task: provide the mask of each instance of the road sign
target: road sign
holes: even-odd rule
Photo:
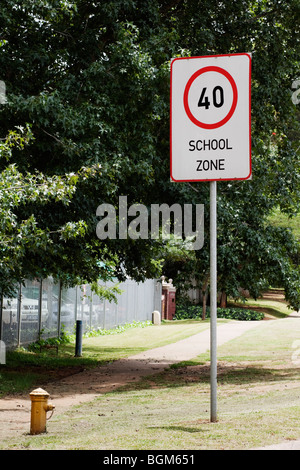
[[[245,180],[251,178],[251,54],[241,53],[212,56],[175,58],[171,64],[171,163],[171,177],[173,181],[204,181]]]

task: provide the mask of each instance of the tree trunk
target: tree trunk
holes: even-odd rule
[[[227,306],[227,296],[226,292],[222,291],[221,293],[220,304],[220,308],[226,308]]]

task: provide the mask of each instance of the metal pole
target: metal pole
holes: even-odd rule
[[[77,320],[76,323],[76,338],[75,353],[75,357],[81,357],[82,355],[82,320]]]
[[[210,372],[211,392],[211,422],[217,422],[217,330],[217,255],[217,182],[213,180],[210,184],[210,354],[211,368]]]

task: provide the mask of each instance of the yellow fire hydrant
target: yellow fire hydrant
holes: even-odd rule
[[[52,411],[56,408],[52,403],[48,403],[49,393],[42,389],[41,388],[37,388],[30,393],[31,403],[31,421],[30,434],[37,434],[41,433],[46,432],[46,428],[47,412]]]

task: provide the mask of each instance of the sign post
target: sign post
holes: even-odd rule
[[[210,350],[211,372],[210,378],[211,392],[211,422],[217,422],[217,181],[246,180],[251,178],[251,55],[244,53],[224,55],[176,58],[171,63],[171,111],[170,134],[170,169],[171,179],[175,182],[191,182],[210,181],[210,333]]]
[[[210,395],[210,401],[211,405],[210,414],[210,418],[211,422],[217,422],[217,181],[211,181],[210,184],[210,361],[211,365],[210,374],[210,384],[211,388]]]

